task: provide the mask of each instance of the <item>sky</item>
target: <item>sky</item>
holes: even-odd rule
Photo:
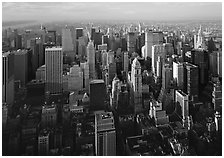
[[[2,2],[2,21],[12,21],[29,20],[49,22],[53,21],[84,20],[169,20],[222,20],[222,2],[166,2],[157,2],[159,3],[151,2],[98,2],[62,2],[64,3],[56,2]]]

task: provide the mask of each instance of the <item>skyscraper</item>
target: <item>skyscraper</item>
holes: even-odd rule
[[[96,156],[116,156],[116,134],[114,122],[114,118],[112,112],[108,112],[100,111],[102,112],[97,112],[95,115],[95,150]]]
[[[184,78],[184,70],[183,63],[177,62],[173,62],[173,79],[174,79],[176,83],[178,88],[182,90],[183,90]]]
[[[63,67],[63,59],[62,48],[60,47],[54,47],[50,48],[46,48],[45,53],[45,61],[46,69],[45,74],[46,80],[46,86],[45,91],[49,91],[52,94],[62,93],[63,87],[62,83]]]
[[[131,54],[136,51],[135,47],[136,49],[136,38],[137,38],[135,33],[133,32],[128,32],[127,39],[127,51]]]
[[[123,70],[126,72],[128,72],[129,68],[129,59],[128,52],[124,52],[123,55]]]
[[[120,83],[120,81],[117,76],[118,75],[116,75],[113,80],[112,83],[112,104],[115,108],[117,105],[117,100]]]
[[[78,38],[83,36],[83,28],[76,28],[76,39],[80,39]]]
[[[151,55],[152,61],[152,70],[156,75],[157,73],[157,66],[156,61],[158,60],[158,56],[160,56],[162,59],[163,60],[166,54],[165,49],[165,45],[159,44],[161,45],[153,45],[152,48],[152,57]]]
[[[95,50],[94,46],[93,41],[90,41],[87,46],[87,61],[89,65],[89,79],[95,79]]]
[[[166,89],[170,88],[170,82],[172,78],[172,68],[168,65],[170,64],[166,64],[163,66],[162,75],[162,88]]]
[[[132,63],[131,76],[131,80],[133,88],[134,95],[134,99],[135,113],[137,113],[141,111],[142,109],[142,82],[141,67],[140,63],[137,58],[135,58]]]
[[[7,52],[2,54],[2,69],[3,73],[2,77],[2,100],[3,104],[4,102],[6,103],[11,107],[14,102],[14,54],[10,53],[11,52]]]
[[[105,105],[106,93],[106,89],[105,82],[102,80],[92,80],[90,83],[90,109],[95,110],[100,110],[104,109]]]
[[[70,51],[74,51],[73,39],[72,38],[72,33],[70,29],[66,27],[67,28],[63,28],[62,31],[62,50],[63,52]]]
[[[41,131],[38,137],[38,154],[41,156],[47,156],[49,153],[49,146],[50,132],[45,129]]]
[[[25,86],[28,80],[28,51],[26,50],[18,50],[13,52],[14,54],[14,66],[15,80],[20,80],[22,86]]]
[[[199,85],[198,87],[199,77],[198,66],[191,64],[186,62],[185,65],[186,71],[187,87],[187,94],[191,97],[197,97],[199,92]]]
[[[148,30],[150,31],[146,31],[145,36],[145,56],[143,56],[144,58],[148,57],[152,58],[152,53],[153,39],[153,34],[152,30]]]

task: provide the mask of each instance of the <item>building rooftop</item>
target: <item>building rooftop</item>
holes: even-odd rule
[[[104,83],[104,80],[93,80],[89,83],[91,84],[95,84]]]

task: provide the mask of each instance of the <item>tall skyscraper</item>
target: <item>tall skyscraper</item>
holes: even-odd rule
[[[145,36],[145,55],[143,56],[144,58],[148,57],[152,58],[152,53],[153,39],[153,34],[152,30],[148,30],[150,31],[146,31]]]
[[[45,61],[46,69],[45,73],[46,81],[46,86],[45,91],[49,91],[52,94],[62,93],[63,87],[62,82],[63,82],[62,78],[63,72],[63,59],[62,48],[60,47],[54,47],[50,48],[46,48],[45,51]]]
[[[15,80],[20,80],[21,86],[25,86],[28,81],[28,51],[26,50],[18,50],[11,53],[14,53],[14,66]]]
[[[156,75],[157,73],[157,65],[156,63],[158,59],[158,56],[160,56],[162,60],[164,59],[166,54],[165,49],[165,45],[159,44],[161,45],[153,45],[152,48],[152,57],[151,55],[152,61],[152,70]]]
[[[127,39],[127,51],[131,54],[136,51],[135,47],[136,49],[136,38],[137,38],[135,33],[133,32],[128,32]]]
[[[191,98],[193,97],[197,97],[199,93],[199,87],[198,83],[199,81],[199,77],[198,66],[191,64],[186,62],[185,65],[186,71],[187,87],[187,93]]]
[[[93,41],[90,41],[87,46],[87,61],[89,65],[89,79],[95,79],[95,50],[94,46]]]
[[[202,30],[201,26],[201,24],[197,35],[194,35],[194,48],[196,49],[201,48],[205,49],[205,42],[204,42]]]
[[[116,75],[113,80],[112,83],[112,103],[113,107],[116,107],[117,105],[117,99],[120,85],[120,81],[117,76],[118,75]]]
[[[168,65],[170,64],[166,64],[163,66],[162,75],[162,88],[166,89],[170,88],[170,83],[172,82],[170,82],[172,78],[172,68]]]
[[[95,150],[96,156],[116,156],[116,134],[114,122],[114,118],[112,112],[108,112],[100,111],[102,112],[97,112],[95,115]]]
[[[133,88],[134,94],[134,99],[135,113],[137,113],[141,111],[142,109],[142,82],[141,67],[140,63],[137,58],[135,58],[132,63],[131,76],[131,80]]]
[[[114,62],[115,63],[110,63],[108,66],[109,82],[109,84],[111,84],[115,75],[117,74],[116,71],[116,63]]]
[[[74,47],[73,42],[72,33],[70,29],[66,27],[67,28],[63,28],[62,31],[62,50],[63,52],[70,51],[74,51]]]
[[[129,68],[129,59],[128,52],[124,52],[123,55],[123,70],[126,72],[128,72]]]
[[[2,54],[2,73],[3,71],[2,78],[2,102],[5,103],[6,103],[11,107],[14,102],[14,54],[10,53],[11,52],[7,52]]]

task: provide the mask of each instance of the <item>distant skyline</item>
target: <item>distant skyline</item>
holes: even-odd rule
[[[43,22],[60,21],[93,20],[153,20],[157,21],[164,20],[168,21],[171,20],[222,20],[222,2],[81,2],[16,2],[2,2],[2,21],[14,21],[29,20]]]

